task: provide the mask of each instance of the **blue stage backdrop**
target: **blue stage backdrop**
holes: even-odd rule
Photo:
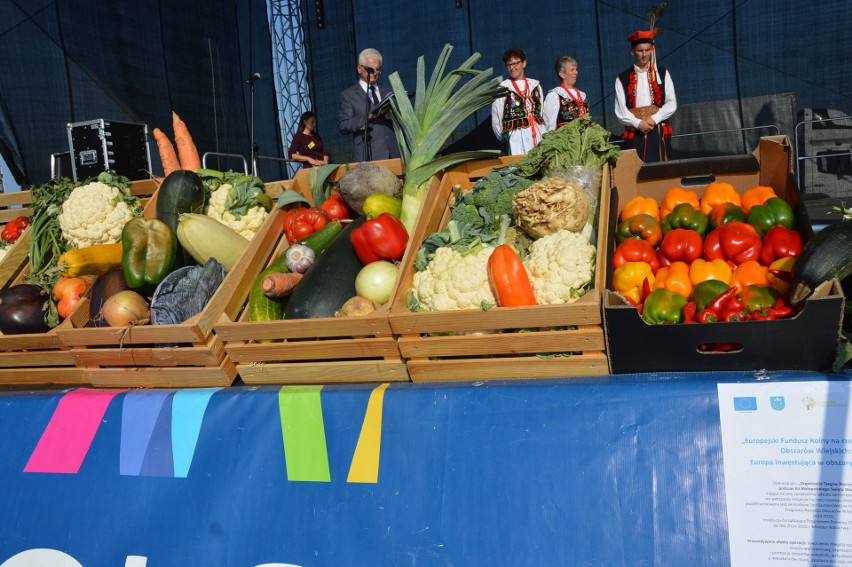
[[[614,382],[567,380],[448,385],[376,385],[131,391],[78,389],[60,392],[3,393],[0,397],[1,506],[0,563],[3,567],[128,565],[133,566],[255,566],[264,564],[310,566],[448,565],[539,566],[728,566],[729,558],[716,380],[753,380],[751,373],[670,377],[623,376]],[[795,374],[788,379],[828,379],[820,374]]]

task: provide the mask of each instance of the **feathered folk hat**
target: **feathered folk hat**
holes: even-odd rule
[[[661,84],[661,80],[657,69],[656,56],[656,51],[654,43],[654,38],[657,32],[653,29],[647,30],[638,30],[633,32],[628,38],[632,49],[641,44],[645,43],[649,43],[652,47],[649,69],[650,77],[649,76],[650,81]]]

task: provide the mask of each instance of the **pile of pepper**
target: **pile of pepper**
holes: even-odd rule
[[[5,226],[0,234],[0,239],[9,244],[12,244],[16,242],[30,224],[29,218],[26,216],[19,216],[5,225]]]
[[[638,308],[647,322],[653,324],[759,320],[792,317],[796,312],[787,304],[792,266],[802,247],[801,235],[796,229],[793,208],[770,187],[758,186],[744,192],[741,197],[729,183],[715,182],[709,184],[700,198],[696,192],[677,187],[668,190],[661,203],[650,197],[637,196],[629,201],[622,210],[616,234],[618,244],[613,257],[613,288]]]

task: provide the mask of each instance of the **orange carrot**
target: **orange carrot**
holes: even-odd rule
[[[158,147],[160,157],[164,171],[164,176],[167,176],[174,171],[181,169],[175,150],[167,135],[158,128],[154,128],[152,132]]]
[[[265,296],[271,298],[279,298],[287,296],[291,294],[298,283],[302,280],[303,274],[299,273],[272,273],[265,276],[262,282],[262,289]]]
[[[201,162],[199,154],[186,125],[174,111],[173,114],[173,128],[175,136],[175,144],[177,148],[177,153],[181,163],[182,169],[192,171],[201,168]]]

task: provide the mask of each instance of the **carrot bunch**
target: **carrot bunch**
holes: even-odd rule
[[[164,170],[164,177],[175,171],[180,170],[187,170],[194,171],[201,168],[201,161],[196,147],[185,123],[176,113],[172,111],[173,128],[175,139],[174,147],[167,135],[158,128],[154,128],[152,132],[156,142]]]

